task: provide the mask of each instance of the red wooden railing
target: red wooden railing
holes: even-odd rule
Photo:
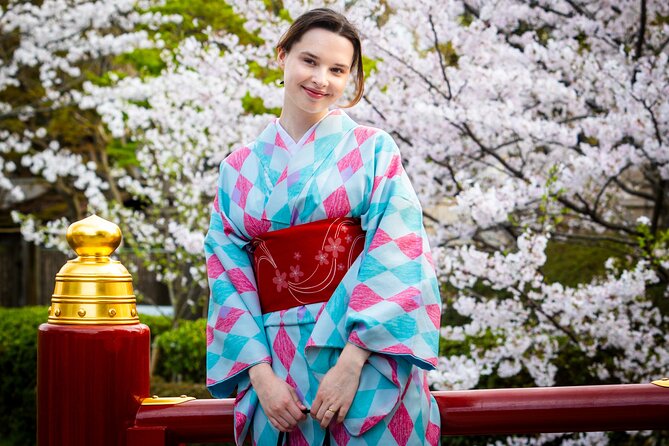
[[[185,442],[210,442],[231,441],[233,431],[232,400],[149,399],[149,377],[150,336],[149,327],[139,323],[129,274],[121,265],[108,257],[120,243],[121,234],[117,226],[93,216],[73,224],[68,230],[68,240],[79,256],[65,265],[57,276],[48,323],[40,325],[38,333],[37,401],[37,446],[172,446]],[[663,387],[669,380],[663,380],[657,384],[648,384],[434,392],[441,411],[442,435],[508,434],[517,433],[664,429],[669,425],[669,388]]]
[[[666,429],[669,424],[669,389],[653,384],[618,385],[454,391],[433,392],[441,409],[442,435],[481,435],[556,432],[617,431],[628,430]],[[213,442],[232,441],[233,423],[233,399],[218,400],[195,400],[168,406],[156,406],[144,405],[139,409],[134,426],[128,429],[128,446],[172,446],[186,442]]]

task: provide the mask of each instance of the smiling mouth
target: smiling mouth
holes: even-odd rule
[[[316,98],[321,98],[325,96],[327,96],[327,94],[323,92],[319,92],[314,90],[312,90],[306,87],[302,87],[307,93],[310,96]]]

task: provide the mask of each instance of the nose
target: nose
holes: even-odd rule
[[[322,68],[318,67],[313,70],[312,75],[312,82],[316,85],[322,88],[323,88],[328,85],[326,84],[328,83],[327,78],[327,71],[324,69],[320,69]]]

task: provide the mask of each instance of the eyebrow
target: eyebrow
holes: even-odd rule
[[[307,51],[302,51],[299,53],[315,59],[318,60],[320,60],[320,58],[312,53],[311,53]],[[340,67],[348,69],[350,68],[349,66],[339,63],[335,63],[334,66]]]

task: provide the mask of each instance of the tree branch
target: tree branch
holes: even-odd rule
[[[431,14],[429,14],[428,18],[434,38],[434,48],[438,55],[439,61],[440,66],[443,78],[446,84],[448,91],[448,100],[452,99],[452,92],[450,84],[446,72],[446,68],[443,60],[443,56],[439,48],[439,43],[437,34],[435,26]]]
[[[647,9],[646,0],[641,0],[640,25],[637,37],[634,59],[637,60],[642,56],[643,52],[643,48],[645,37],[645,33],[647,18]]]
[[[379,49],[403,65],[412,72],[421,78],[429,87],[435,91],[441,96],[448,101],[450,99],[449,95],[445,93],[431,82],[428,77],[421,73],[412,66],[393,53],[387,50],[379,45],[376,45]]]
[[[617,186],[625,192],[631,195],[651,201],[654,200],[654,196],[648,193],[643,192],[635,190],[617,178],[614,178],[614,181]]]

